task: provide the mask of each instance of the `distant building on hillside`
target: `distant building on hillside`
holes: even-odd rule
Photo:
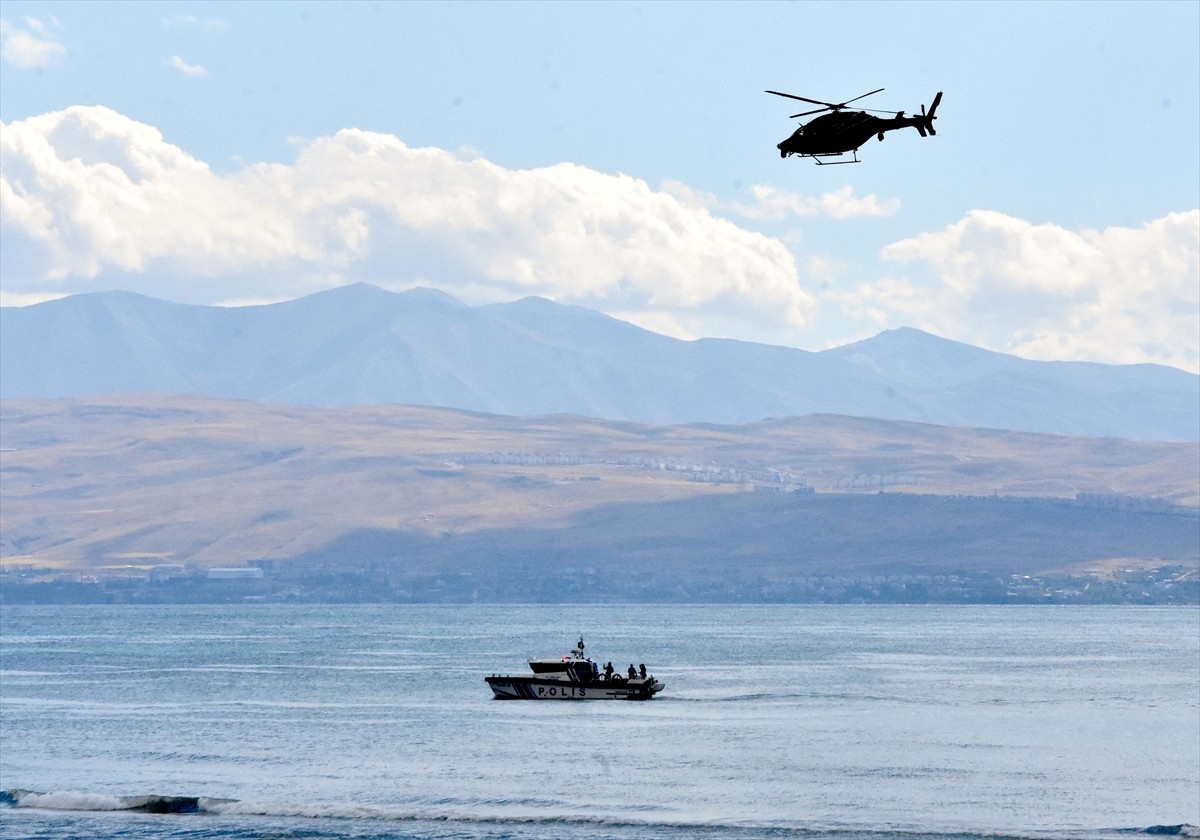
[[[212,568],[207,571],[206,578],[209,580],[254,580],[263,578],[264,574],[262,568],[242,567],[237,567],[233,568]]]

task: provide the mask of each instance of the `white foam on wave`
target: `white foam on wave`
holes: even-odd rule
[[[685,828],[716,827],[767,828],[768,824],[727,822],[722,820],[648,818],[644,820],[629,816],[568,813],[545,814],[513,812],[505,808],[487,807],[475,808],[471,814],[445,810],[405,809],[359,805],[351,803],[329,804],[271,802],[203,797],[137,796],[116,796],[75,791],[40,792],[23,790],[0,791],[13,807],[66,811],[102,811],[149,810],[154,813],[206,813],[219,815],[398,822],[482,823],[587,825],[636,827],[652,825]],[[1200,826],[1187,824],[1144,828],[1112,829],[1116,833],[1134,835],[1170,835],[1187,838],[1200,838]],[[832,825],[822,828],[833,836],[861,836],[862,827]],[[935,838],[943,836],[941,832],[926,832],[917,827],[902,829],[895,825],[882,830]],[[1031,839],[1059,836],[1055,831],[1007,834],[1011,838],[1025,837]],[[175,808],[177,800],[191,806]]]
[[[444,820],[447,815],[428,812],[375,808],[350,804],[338,805],[326,805],[270,802],[257,802],[249,800],[221,800],[201,799],[201,806],[205,811],[225,815],[292,817],[400,821],[433,820]]]
[[[327,819],[373,820],[403,822],[424,821],[532,823],[558,822],[574,824],[642,824],[623,818],[619,819],[581,814],[564,814],[542,815],[505,813],[502,809],[492,813],[487,810],[470,813],[459,813],[443,810],[403,809],[345,804],[320,805],[309,803],[256,802],[249,800],[210,800],[202,798],[199,803],[203,811],[225,815],[288,817]]]
[[[15,796],[15,804],[19,807],[74,811],[111,811],[122,810],[129,807],[121,797],[99,794],[71,791],[60,791],[48,793],[25,792]]]

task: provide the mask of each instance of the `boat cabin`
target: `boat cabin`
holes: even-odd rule
[[[541,675],[559,675],[574,682],[587,683],[599,676],[599,669],[597,664],[584,656],[584,642],[582,636],[574,650],[556,659],[529,659],[528,663],[533,673]]]

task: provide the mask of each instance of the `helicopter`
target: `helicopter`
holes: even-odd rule
[[[812,158],[818,165],[858,163],[857,150],[874,134],[882,142],[885,132],[905,127],[915,127],[922,136],[937,135],[932,124],[943,93],[937,92],[928,111],[922,103],[920,116],[906,117],[904,111],[897,112],[894,118],[880,118],[867,112],[876,109],[843,110],[851,103],[885,90],[881,88],[840,103],[831,103],[771,90],[764,91],[771,94],[823,106],[816,109],[795,114],[790,119],[828,112],[798,127],[792,135],[777,145],[782,159],[795,155]],[[849,152],[853,154],[853,160],[832,161],[827,158],[839,157]],[[888,110],[875,113],[893,113]]]

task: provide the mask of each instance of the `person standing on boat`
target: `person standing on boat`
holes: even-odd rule
[[[632,663],[628,667],[627,673],[630,680],[635,679],[637,675],[637,671]]]
[[[611,661],[606,664],[604,671],[606,680],[611,680],[613,675],[614,669],[613,665]]]
[[[646,667],[644,663],[640,664],[638,669],[641,680],[645,680],[647,676],[647,672]]]

